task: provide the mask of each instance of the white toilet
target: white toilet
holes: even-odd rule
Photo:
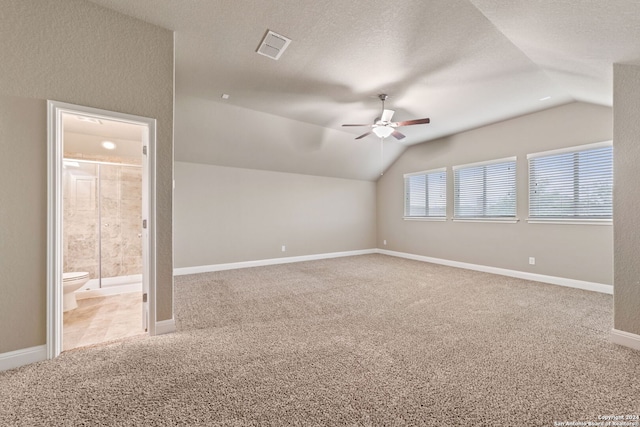
[[[77,304],[75,291],[81,288],[88,281],[90,277],[88,272],[69,272],[67,273],[63,273],[63,311],[65,312],[77,308]]]

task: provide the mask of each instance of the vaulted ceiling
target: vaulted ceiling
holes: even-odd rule
[[[617,63],[638,63],[640,56],[640,1],[634,0],[398,0],[393,2],[374,0],[192,0],[185,2],[170,0],[91,0],[98,4],[175,31],[176,100],[175,115],[175,159],[182,161],[369,180],[375,179],[408,146],[573,101],[612,105],[612,64]],[[373,135],[357,141],[353,139],[367,128],[342,128],[342,123],[371,123],[380,113],[379,93],[390,94],[386,107],[395,110],[394,121],[429,117],[432,123],[402,128],[406,140],[385,139],[382,162],[379,140]],[[293,39],[281,58],[275,61],[255,53],[267,29]]]

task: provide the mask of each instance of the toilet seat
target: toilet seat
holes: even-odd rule
[[[88,272],[69,272],[67,273],[63,273],[63,282],[73,281],[82,279],[87,278],[88,278],[89,274]]]

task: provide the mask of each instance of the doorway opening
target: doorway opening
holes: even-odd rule
[[[47,350],[49,359],[55,357],[64,350],[146,333],[155,334],[155,288],[154,187],[155,120],[147,118],[53,101],[48,101],[48,236],[47,259]]]

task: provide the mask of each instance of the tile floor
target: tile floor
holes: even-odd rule
[[[131,337],[145,333],[142,327],[142,298],[139,292],[109,296],[83,299],[78,300],[78,308],[64,313],[63,320],[63,351],[119,339]]]

